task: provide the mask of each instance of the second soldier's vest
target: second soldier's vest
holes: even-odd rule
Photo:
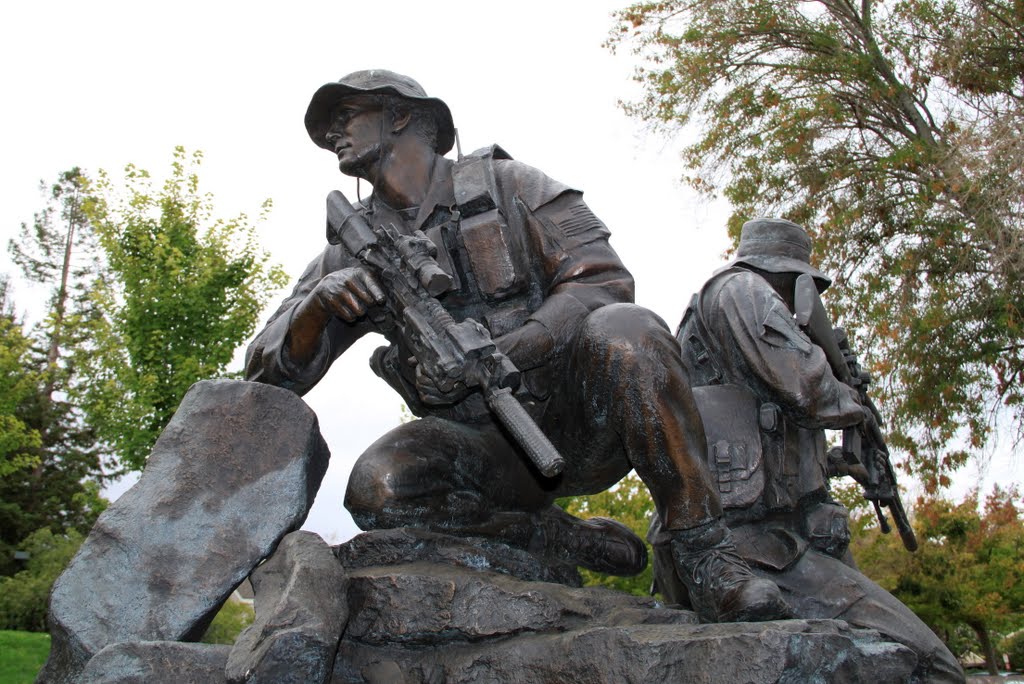
[[[691,299],[676,333],[685,369],[704,425],[707,442],[707,463],[712,480],[716,482],[723,509],[747,509],[755,516],[767,510],[791,509],[797,504],[798,467],[787,458],[786,439],[788,430],[780,408],[774,403],[761,401],[748,387],[726,376],[725,368],[703,322],[702,297],[731,272],[727,271],[718,274]]]

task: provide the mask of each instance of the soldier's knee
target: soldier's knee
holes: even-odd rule
[[[665,356],[678,356],[678,346],[663,320],[654,312],[634,304],[619,303],[602,307],[592,312],[585,320],[580,332],[580,346],[589,354],[627,364],[658,362],[663,363],[669,360]]]
[[[397,497],[392,483],[393,469],[389,465],[388,454],[372,447],[357,460],[350,475],[344,501],[345,506],[360,529],[367,530],[390,526],[383,520],[386,512]]]
[[[629,338],[659,330],[667,331],[667,327],[663,320],[655,313],[643,307],[634,304],[624,303],[617,303],[601,307],[590,313],[585,319],[582,332],[585,337],[597,340],[602,339]]]

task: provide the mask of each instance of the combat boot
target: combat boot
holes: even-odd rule
[[[559,561],[600,573],[622,576],[637,575],[647,567],[647,549],[642,539],[622,523],[612,519],[597,517],[584,520],[573,516],[553,506],[541,513],[529,549]]]
[[[717,521],[692,530],[674,531],[671,546],[678,575],[687,589],[692,606],[703,622],[729,622],[762,621],[791,618],[792,612],[775,583],[756,576],[737,551],[727,526]]]

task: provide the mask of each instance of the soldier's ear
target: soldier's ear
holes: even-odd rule
[[[412,109],[406,109],[403,111],[399,111],[395,113],[391,128],[393,134],[398,134],[408,126],[412,118]]]

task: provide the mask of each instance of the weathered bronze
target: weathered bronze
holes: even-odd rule
[[[795,317],[799,325],[813,342],[822,349],[833,373],[839,381],[856,390],[861,404],[864,408],[864,419],[857,425],[844,428],[842,447],[833,448],[829,453],[830,465],[837,471],[843,470],[855,478],[864,488],[864,497],[873,504],[882,532],[888,534],[891,530],[883,508],[890,510],[905,547],[912,552],[918,548],[916,537],[903,507],[888,448],[880,428],[882,421],[881,414],[866,391],[871,379],[869,374],[861,368],[843,328],[831,326],[814,282],[808,273],[797,277],[794,288]]]
[[[449,108],[406,76],[376,70],[357,72],[317,90],[306,114],[306,128],[315,143],[337,155],[341,172],[370,182],[374,193],[351,212],[333,194],[328,246],[308,267],[295,288],[250,346],[247,355],[247,378],[305,392],[324,376],[332,362],[363,334],[379,331],[390,343],[373,354],[372,368],[400,393],[418,419],[390,431],[359,457],[350,478],[345,504],[362,529],[416,527],[465,536],[485,536],[564,562],[603,572],[632,575],[646,566],[646,551],[640,540],[620,523],[603,519],[579,520],[553,505],[555,497],[602,491],[634,468],[650,489],[673,548],[680,575],[686,576],[703,620],[769,619],[789,614],[776,585],[755,576],[735,552],[716,491],[706,476],[704,434],[673,335],[655,314],[633,304],[633,279],[608,243],[609,231],[582,200],[582,194],[519,162],[494,145],[453,161],[444,157],[456,136]],[[527,458],[518,426],[533,434],[523,417],[495,417],[511,404],[491,398],[502,389],[551,443]]]
[[[683,363],[706,429],[708,466],[716,483],[738,553],[758,575],[775,581],[799,618],[835,618],[879,631],[915,650],[919,657],[918,675],[927,681],[964,681],[959,665],[940,640],[908,608],[858,571],[849,552],[848,511],[829,497],[828,476],[849,473],[864,484],[868,495],[891,509],[908,547],[917,547],[898,498],[887,450],[877,427],[878,415],[865,407],[864,379],[852,354],[843,352],[817,296],[831,284],[828,278],[810,265],[811,241],[799,225],[780,219],[758,219],[744,224],[736,259],[715,274],[691,300],[677,332]],[[692,602],[687,581],[678,579],[672,549],[656,520],[650,536],[655,545],[655,581],[666,596],[680,603]],[[828,456],[824,429],[844,429],[848,442]],[[862,382],[855,390],[851,364]],[[856,438],[869,439],[871,444],[856,446]]]

